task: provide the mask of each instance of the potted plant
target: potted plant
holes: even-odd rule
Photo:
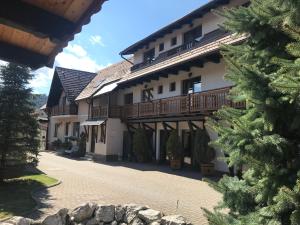
[[[212,162],[216,155],[215,149],[209,146],[210,138],[206,130],[207,129],[198,129],[195,134],[194,136],[194,140],[193,153],[195,162],[200,166],[201,172],[203,176],[210,176],[214,174],[214,165]]]
[[[62,141],[59,139],[56,140],[51,143],[52,148],[56,151],[60,148],[62,147]]]
[[[147,162],[151,161],[152,158],[151,149],[150,143],[147,137],[145,130],[141,128],[137,128],[133,136],[133,152],[138,162]]]
[[[170,135],[167,142],[166,148],[168,157],[170,161],[170,167],[173,169],[180,169],[182,166],[182,154],[183,148],[178,135],[178,131],[177,130],[173,130],[170,134]]]

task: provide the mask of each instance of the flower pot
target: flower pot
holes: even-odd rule
[[[212,163],[208,163],[206,164],[201,164],[200,166],[201,168],[201,172],[203,176],[210,176],[214,175],[214,170],[215,172],[214,168],[214,164]]]
[[[170,165],[171,169],[172,169],[176,170],[181,169],[181,160],[177,160],[173,159],[171,160],[170,161]]]

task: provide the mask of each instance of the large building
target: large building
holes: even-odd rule
[[[80,107],[81,102],[87,105],[88,118],[80,123],[82,129],[88,134],[87,149],[96,158],[110,160],[125,159],[132,155],[132,135],[135,129],[142,126],[146,131],[153,150],[153,158],[160,162],[166,161],[166,140],[172,130],[178,130],[184,149],[184,163],[193,165],[192,140],[191,133],[196,129],[203,129],[206,120],[215,111],[226,105],[238,108],[244,107],[244,103],[234,103],[227,99],[228,92],[234,83],[224,80],[225,70],[225,64],[220,53],[220,44],[237,44],[246,38],[228,33],[218,27],[223,22],[223,18],[219,17],[211,12],[212,9],[220,9],[225,6],[233,7],[245,4],[247,0],[214,0],[127,48],[120,53],[124,59],[128,54],[130,58],[100,71],[75,99],[74,103]],[[223,152],[217,149],[217,156],[215,160],[216,170],[227,171],[227,165],[217,159]],[[208,129],[211,139],[215,139],[217,135]],[[53,127],[49,134],[49,140],[53,140]],[[50,123],[50,127],[56,125]]]

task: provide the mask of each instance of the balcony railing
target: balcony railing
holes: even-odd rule
[[[92,107],[91,112],[91,119],[99,119],[108,117],[108,106],[106,105],[102,106],[96,106]]]
[[[92,107],[91,114],[89,118],[89,119],[94,120],[108,118],[120,118],[122,114],[122,107],[120,106],[112,106],[108,107],[108,105],[104,105],[102,106],[96,106]]]
[[[66,115],[77,115],[78,113],[78,109],[76,105],[65,105],[63,106],[56,106],[52,107],[51,111],[51,115],[53,116]]]
[[[215,111],[219,109],[225,105],[237,108],[245,108],[245,102],[234,103],[227,98],[230,88],[223,88],[219,89],[213,90],[197,93],[179,96],[156,100],[149,102],[126,105],[123,108],[123,119],[143,118],[148,117],[173,116],[177,116],[196,113],[203,113]]]
[[[146,61],[138,64],[136,64],[131,67],[131,71],[136,71],[161,62],[165,60],[173,57],[191,50],[202,46],[215,41],[228,35],[229,33],[219,29],[218,29],[204,35],[202,39],[198,40],[199,41],[195,40],[191,42],[185,43],[184,44],[169,50],[162,53],[157,57],[151,60]]]

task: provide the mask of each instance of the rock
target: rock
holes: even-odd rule
[[[59,210],[56,214],[48,216],[43,220],[42,225],[66,225],[68,209],[64,209],[66,208]]]
[[[146,222],[147,224],[161,219],[162,215],[163,214],[159,211],[151,209],[146,209],[148,210],[142,210],[138,212],[138,214],[139,218]]]
[[[16,216],[12,218],[8,221],[7,220],[7,224],[14,225],[29,225],[33,222],[31,221],[33,220],[25,218],[17,216]]]
[[[115,206],[111,205],[99,205],[97,211],[96,209],[96,213],[95,217],[98,222],[102,222],[109,223],[113,221],[114,221],[115,215]]]
[[[113,221],[113,223],[112,221],[110,225],[118,225],[118,222],[117,221]]]
[[[115,208],[115,218],[117,222],[119,222],[123,221],[124,216],[125,214],[126,208],[120,205],[117,205]]]
[[[74,209],[70,214],[72,221],[73,221],[77,223],[82,222],[92,217],[96,208],[97,208],[97,205],[93,203],[86,203]]]
[[[128,224],[133,225],[145,225],[145,224],[140,218],[136,217]]]
[[[88,220],[87,219],[86,225],[98,225],[98,220],[97,222],[96,218],[92,218]]]
[[[185,218],[179,215],[169,215],[171,216],[166,216],[162,217],[161,222],[162,225],[186,225],[187,222]]]
[[[132,222],[132,220],[138,216],[138,212],[141,210],[145,210],[149,208],[145,206],[142,206],[134,204],[128,204],[124,206],[126,207],[126,208],[125,219],[124,217],[124,222],[128,223],[128,224]]]
[[[149,224],[150,225],[161,225],[161,223],[156,221]]]

